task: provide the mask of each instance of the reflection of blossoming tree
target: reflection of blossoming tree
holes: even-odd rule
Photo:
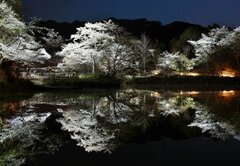
[[[225,139],[231,136],[237,139],[239,139],[239,132],[236,127],[235,127],[228,122],[223,121],[218,119],[213,113],[210,113],[209,108],[198,102],[193,99],[195,98],[179,95],[172,95],[174,96],[170,96],[167,100],[166,97],[156,100],[158,108],[158,109],[163,116],[181,116],[181,114],[191,109],[195,110],[195,116],[193,120],[188,126],[189,127],[196,127],[200,129],[201,129],[202,133],[206,133],[210,134],[213,138],[216,138]]]
[[[92,105],[89,105],[88,108],[83,109],[81,108],[75,109],[77,108],[69,108],[69,110],[61,111],[64,117],[58,120],[62,125],[63,130],[65,130],[71,133],[71,138],[77,141],[79,146],[84,147],[86,151],[90,152],[94,151],[99,152],[107,152],[111,153],[116,146],[118,137],[118,131],[121,130],[121,126],[129,122],[133,121],[133,119],[136,114],[133,109],[134,105],[133,103],[128,103],[130,102],[123,98],[126,97],[126,93],[118,92],[116,94],[110,95],[106,97],[103,97],[98,100],[94,99],[92,101]],[[110,125],[113,128],[109,128]]]
[[[57,120],[63,125],[63,129],[71,133],[73,139],[77,141],[79,146],[84,147],[86,151],[90,152],[94,151],[101,152],[112,152],[117,145],[119,143],[130,140],[138,134],[134,132],[137,128],[144,133],[146,132],[155,125],[155,120],[167,119],[171,121],[170,124],[176,124],[176,128],[185,126],[190,129],[196,126],[203,133],[207,133],[212,136],[210,137],[224,139],[231,136],[237,137],[238,130],[227,122],[219,120],[214,114],[209,112],[209,108],[198,102],[193,97],[179,93],[164,94],[157,92],[130,90],[122,90],[106,97],[102,97],[97,100],[92,101],[92,105],[90,104],[87,109],[77,108],[67,110],[63,112],[63,118]],[[185,124],[179,123],[179,120]]]
[[[6,123],[3,127],[3,129],[0,133],[0,147],[1,151],[0,158],[0,165],[20,165],[24,164],[27,160],[31,160],[31,158],[38,154],[44,153],[47,154],[51,154],[58,150],[63,141],[62,136],[58,135],[45,135],[45,131],[46,127],[45,124],[46,120],[52,113],[31,113],[29,112],[22,115],[17,116],[7,119],[5,119]]]
[[[113,140],[116,138],[113,131],[108,130],[102,126],[100,124],[97,120],[97,118],[93,110],[85,110],[79,109],[81,110],[74,110],[64,111],[63,114],[63,118],[59,119],[58,121],[62,124],[62,128],[67,131],[72,133],[71,138],[77,141],[79,146],[84,147],[86,151],[91,152],[93,151],[100,152],[102,151],[112,153],[110,152],[114,149],[114,145]]]
[[[189,137],[196,136],[191,131],[198,129],[198,134],[205,133],[213,138],[226,139],[224,138],[233,137],[238,138],[239,131],[235,124],[232,124],[228,119],[224,120],[213,112],[209,111],[208,107],[198,102],[196,98],[189,93],[158,92],[134,90],[123,90],[109,94],[97,96],[93,95],[85,95],[71,94],[63,96],[45,94],[35,95],[29,102],[25,101],[21,104],[30,105],[32,110],[41,105],[49,105],[63,109],[59,109],[63,117],[58,117],[57,121],[62,125],[62,129],[70,134],[72,139],[77,141],[78,145],[84,148],[89,152],[112,152],[120,143],[130,141],[135,138],[145,134],[153,128],[161,128],[161,127],[170,129],[166,132],[161,130],[163,136],[168,136],[172,129],[179,131]],[[23,120],[20,118],[14,120],[12,124],[17,124]],[[43,115],[43,120],[39,119],[42,123],[45,120]],[[32,119],[29,116],[23,119]],[[187,130],[182,131],[183,128]],[[194,93],[195,95],[199,93]]]
[[[180,116],[181,113],[188,111],[188,109],[196,109],[198,108],[197,103],[193,100],[194,99],[189,97],[173,96],[175,97],[171,97],[168,99],[159,99],[161,100],[157,101],[158,109],[163,116],[168,116],[173,115]]]
[[[222,121],[217,119],[214,114],[208,112],[210,111],[207,110],[199,110],[195,112],[195,117],[194,121],[190,124],[187,126],[192,127],[197,127],[201,129],[203,133],[208,133],[214,138],[219,138],[224,140],[230,137],[231,136],[239,140],[239,132],[234,126],[227,122]]]
[[[100,117],[104,118],[107,121],[112,124],[119,124],[129,122],[127,121],[131,120],[132,111],[133,111],[128,105],[123,102],[117,101],[120,99],[115,97],[117,96],[107,96],[109,97],[102,98],[97,106],[97,108],[98,112],[96,114]]]

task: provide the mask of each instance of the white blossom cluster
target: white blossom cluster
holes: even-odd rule
[[[211,30],[208,34],[202,34],[202,36],[199,40],[195,41],[188,41],[194,48],[195,49],[196,61],[198,63],[206,62],[208,60],[209,56],[215,52],[218,47],[221,47],[229,45],[233,43],[236,39],[240,37],[240,27],[238,27],[231,31],[227,28],[226,27],[223,27],[219,28],[215,28]]]
[[[34,37],[28,34],[26,31],[27,28],[25,24],[17,18],[17,16],[7,4],[4,1],[0,3],[0,14],[1,12],[0,21],[0,28],[1,32],[0,39],[0,59],[2,60],[7,59],[5,60],[10,60],[24,62],[41,62],[46,59],[50,59],[51,56],[47,53],[45,49],[41,47],[41,45],[35,41]]]
[[[108,21],[92,23],[86,23],[84,27],[77,28],[77,33],[71,36],[72,42],[68,44],[63,46],[62,51],[59,52],[58,55],[63,56],[63,62],[64,66],[75,68],[82,64],[87,64],[93,67],[92,71],[95,73],[95,68],[99,68],[102,71],[107,74],[117,74],[122,71],[129,66],[129,62],[132,54],[131,48],[123,43],[119,42],[118,37],[119,37],[118,32],[120,30],[118,26],[110,20]]]
[[[58,120],[62,125],[62,129],[72,133],[71,136],[72,139],[77,141],[77,145],[83,147],[88,152],[106,152],[111,153],[114,148],[114,143],[113,143],[116,137],[115,136],[113,131],[110,131],[101,126],[98,122],[96,118],[96,116],[92,110],[75,110],[71,109],[71,110],[60,111],[63,113],[63,118],[62,118]]]
[[[116,26],[110,21],[106,22],[99,22],[92,24],[94,23],[86,23],[84,27],[77,28],[77,33],[71,36],[73,43],[70,43],[64,46],[61,52],[57,54],[60,55],[64,57],[63,62],[64,63],[69,66],[73,66],[81,64],[91,64],[95,65],[96,61],[98,61],[102,55],[102,48],[106,46],[108,46],[107,45],[109,41],[114,39],[114,37],[110,35],[111,30]]]

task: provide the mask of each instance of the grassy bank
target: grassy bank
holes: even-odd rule
[[[121,80],[114,78],[102,75],[93,75],[89,74],[91,75],[84,75],[81,77],[69,77],[53,78],[45,79],[43,87],[48,88],[70,89],[77,89],[96,88],[119,88],[121,85]]]
[[[22,79],[13,80],[1,79],[0,80],[0,91],[22,91],[33,90],[37,88],[37,86],[36,86],[30,81]]]
[[[136,78],[135,78],[126,82],[127,86],[140,88],[143,87],[153,88],[174,89],[192,89],[199,90],[203,89],[205,90],[210,89],[214,90],[215,89],[232,89],[230,90],[236,89],[240,89],[240,77],[233,77],[235,78],[225,77],[205,76],[152,76],[154,77]]]
[[[0,91],[23,91],[30,90],[28,91],[44,90],[65,89],[76,89],[83,90],[81,89],[100,88],[104,89],[109,88],[119,88],[121,85],[121,80],[119,79],[113,78],[108,76],[102,75],[85,74],[80,77],[51,77],[47,79],[44,80],[42,85],[34,85],[31,81],[22,79],[11,80],[5,79],[0,79]]]
[[[153,88],[162,89],[184,89],[205,90],[209,89],[214,90],[222,90],[220,89],[228,90],[226,89],[233,90],[240,90],[240,77],[236,77],[232,78],[228,77],[201,76],[194,77],[192,76],[156,76],[152,77],[136,78],[126,81],[102,75],[96,75],[88,74],[90,75],[85,75],[78,77],[63,77],[59,78],[57,77],[49,78],[44,81],[43,85],[39,86],[34,85],[33,83],[27,80],[22,79],[9,81],[10,80],[0,80],[0,91],[8,90],[15,91],[49,90],[64,89],[76,89],[80,90],[89,89],[108,89],[119,88],[122,86],[122,82],[125,82],[123,86],[130,87],[138,88],[142,88],[155,89]]]

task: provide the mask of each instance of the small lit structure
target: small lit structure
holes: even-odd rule
[[[220,94],[221,97],[229,98],[230,97],[234,97],[235,95],[235,91],[233,90],[228,90],[230,91],[225,90],[223,91],[221,91]]]
[[[192,72],[188,73],[187,72],[187,76],[200,76],[200,73]]]
[[[235,77],[236,75],[235,71],[231,69],[226,69],[222,71],[221,70],[220,75],[222,77]]]
[[[153,92],[150,94],[152,98],[153,97],[159,98],[160,96],[161,95],[157,92]]]
[[[180,91],[180,95],[191,95],[189,96],[199,95],[201,93],[198,91]]]
[[[198,91],[189,91],[185,93],[188,95],[199,95],[201,93]]]
[[[181,72],[180,75],[183,76],[200,76],[202,74],[195,72]]]
[[[154,70],[152,70],[151,73],[152,76],[157,75],[158,75],[162,72],[158,69]]]

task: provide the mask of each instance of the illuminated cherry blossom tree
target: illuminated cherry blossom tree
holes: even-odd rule
[[[240,27],[237,28],[231,31],[227,28],[226,27],[223,27],[219,28],[215,28],[211,30],[208,34],[202,34],[202,36],[199,40],[195,41],[187,41],[194,47],[195,51],[196,59],[197,64],[207,62],[209,58],[217,49],[222,47],[227,46],[233,43],[236,39],[240,37]]]
[[[64,63],[68,66],[77,66],[80,64],[91,64],[92,66],[92,72],[95,73],[95,70],[100,58],[102,57],[104,49],[114,40],[114,36],[110,34],[112,33],[111,32],[115,30],[116,25],[110,20],[108,21],[93,23],[86,23],[84,27],[77,28],[77,33],[71,36],[71,38],[73,42],[68,44],[63,47],[62,51],[57,54],[60,55],[64,57],[63,62]]]
[[[38,44],[35,40],[35,38],[27,33],[27,27],[23,22],[18,19],[17,14],[13,12],[11,8],[10,8],[4,1],[0,3],[0,38],[0,58],[1,62],[4,60],[9,60],[16,61],[24,63],[25,62],[29,63],[30,62],[41,62],[46,59],[48,59],[51,57],[40,44]]]
[[[194,59],[190,59],[185,56],[185,55],[180,53],[180,52],[171,53],[167,51],[163,52],[158,60],[158,66],[161,70],[170,71],[188,71],[194,68],[194,64],[195,66]]]
[[[38,19],[34,18],[30,23],[28,23],[27,27],[27,31],[33,36],[37,36],[38,39],[42,45],[44,45],[45,48],[56,49],[61,48],[62,44],[63,44],[64,40],[59,34],[58,32],[57,32],[53,29],[38,26],[40,19]]]
[[[103,54],[103,56],[100,62],[100,64],[99,66],[102,71],[107,74],[110,75],[114,76],[122,74],[122,73],[130,67],[132,51],[127,45],[123,45],[115,42],[111,44]]]

